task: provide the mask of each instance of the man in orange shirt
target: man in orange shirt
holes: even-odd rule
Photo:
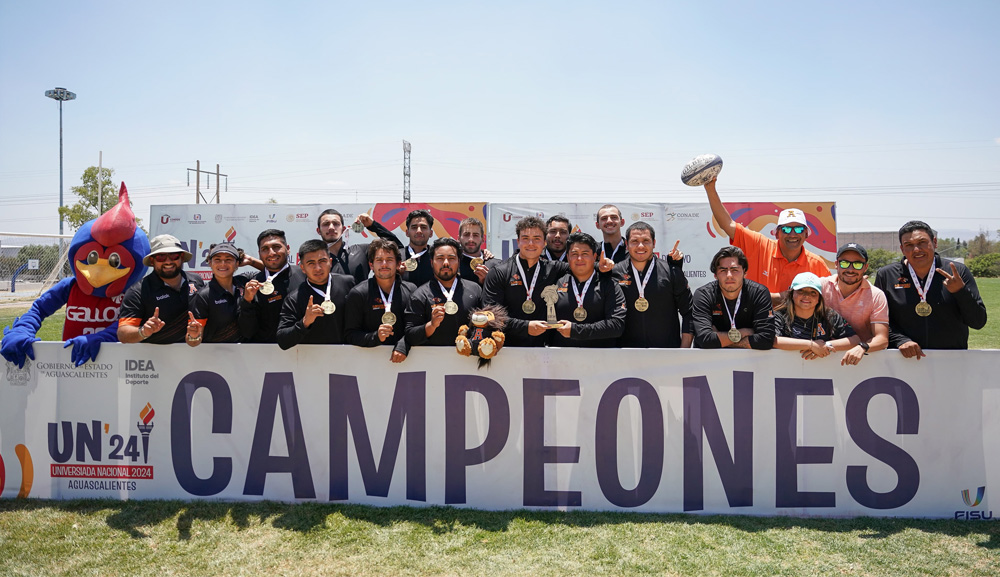
[[[796,275],[803,272],[811,272],[822,278],[830,275],[830,271],[824,259],[806,250],[804,246],[809,233],[809,228],[803,211],[796,209],[783,209],[779,215],[776,232],[777,240],[769,238],[734,221],[724,206],[716,190],[716,179],[704,184],[714,217],[730,239],[730,244],[743,250],[750,264],[745,278],[762,284],[769,290],[774,304],[780,303],[782,292],[788,289]]]

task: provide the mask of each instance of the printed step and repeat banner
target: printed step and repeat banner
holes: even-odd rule
[[[448,348],[417,347],[403,364],[389,363],[389,348],[360,349],[348,346],[300,346],[285,352],[268,345],[103,345],[99,362],[74,368],[61,343],[35,343],[36,360],[21,370],[8,363],[0,377],[0,497],[269,500],[423,506],[444,505],[490,509],[538,508],[806,516],[884,516],[993,519],[992,496],[1000,487],[1000,385],[995,377],[1000,351],[932,351],[921,362],[906,360],[894,351],[871,354],[857,367],[840,367],[838,355],[807,363],[794,352],[648,350],[504,349],[486,370]]]
[[[208,279],[211,275],[206,259],[210,244],[227,240],[255,255],[257,234],[268,228],[284,229],[293,254],[303,241],[317,237],[317,218],[326,205],[251,205],[204,204],[200,205],[155,205],[151,207],[151,235],[172,234],[194,255],[187,267]],[[573,231],[585,232],[600,240],[602,235],[596,225],[599,203],[543,203],[529,204],[479,203],[410,203],[344,204],[336,205],[349,225],[359,213],[367,213],[387,227],[406,245],[405,218],[412,209],[427,209],[435,218],[434,237],[458,237],[459,224],[465,217],[476,217],[485,224],[487,248],[499,258],[507,258],[516,251],[516,223],[522,216],[537,216],[544,221],[556,214],[570,219]],[[656,231],[656,251],[663,256],[680,240],[679,249],[685,253],[685,273],[693,290],[714,279],[708,267],[717,250],[728,244],[728,239],[714,223],[708,203],[666,204],[619,203],[625,227],[639,220],[649,223]],[[807,248],[827,260],[832,267],[837,247],[834,203],[725,203],[736,222],[769,236],[773,234],[780,210],[795,207],[805,211],[810,227]],[[372,232],[354,233],[348,229],[345,234],[347,244],[371,242]]]

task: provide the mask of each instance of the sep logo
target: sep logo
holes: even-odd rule
[[[975,510],[969,511],[958,510],[954,512],[954,519],[959,520],[993,520],[993,513],[991,510],[987,511],[979,511]],[[985,496],[986,486],[979,486],[976,491],[975,497],[973,498],[969,489],[963,489],[961,493],[964,504],[968,507],[973,508],[977,507],[983,500]]]

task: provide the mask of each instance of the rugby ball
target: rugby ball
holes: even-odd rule
[[[721,157],[715,154],[705,154],[696,157],[687,163],[682,170],[681,179],[684,184],[691,186],[701,186],[717,177],[721,170],[723,165]]]

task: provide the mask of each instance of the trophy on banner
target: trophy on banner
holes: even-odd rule
[[[148,448],[149,436],[155,424],[151,422],[156,413],[149,402],[141,411],[139,415],[141,420],[137,425],[142,437],[143,453],[144,463],[148,463]]]
[[[546,286],[541,292],[540,296],[546,304],[546,310],[547,314],[546,323],[549,328],[559,328],[564,324],[556,318],[555,305],[558,299],[558,293],[555,285]]]

